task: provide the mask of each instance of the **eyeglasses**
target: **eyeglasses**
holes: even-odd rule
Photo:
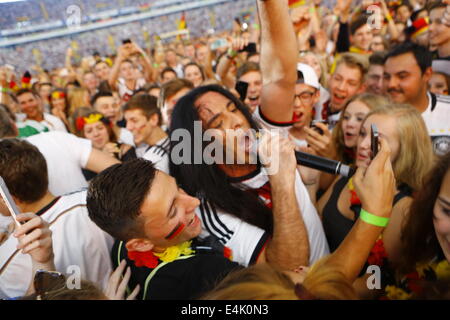
[[[312,98],[314,94],[313,92],[304,92],[298,95],[294,95],[294,100],[298,98],[299,100],[300,98],[301,103],[305,105],[310,104],[312,102]]]
[[[52,271],[38,270],[35,275],[33,283],[36,292],[37,300],[41,300],[45,299],[46,295],[51,292],[59,291],[64,289],[66,285],[66,279],[64,275],[60,272]]]

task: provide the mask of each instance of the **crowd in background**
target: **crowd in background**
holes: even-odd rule
[[[14,220],[4,202],[0,202],[0,299],[337,299],[450,299],[450,4],[444,0],[359,1],[339,0],[329,8],[319,0],[262,0],[235,2],[187,13],[190,36],[142,41],[142,35],[173,30],[176,16],[162,17],[80,34],[75,47],[68,38],[40,41],[3,51],[0,58],[0,173],[21,213]],[[338,161],[356,170],[353,176],[334,175],[296,163],[294,150]],[[220,163],[216,149],[210,162],[193,160],[212,151],[194,135],[198,121],[201,132],[214,131],[224,153],[238,162]],[[68,288],[67,275],[76,265],[82,278],[80,288]],[[246,135],[251,129],[264,131],[277,130],[278,134],[262,134],[257,144]],[[182,141],[182,154],[177,133],[180,128],[190,133],[193,141]],[[213,11],[217,27],[214,33],[204,19]],[[43,64],[34,64],[32,50],[39,47]],[[266,153],[272,143],[279,145],[279,157]],[[267,169],[278,162],[277,172]],[[188,162],[176,162],[177,154]]]

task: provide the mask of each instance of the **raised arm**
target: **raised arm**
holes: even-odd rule
[[[381,150],[364,173],[360,167],[353,178],[356,191],[362,203],[362,208],[371,214],[382,219],[390,217],[395,190],[395,180],[390,159],[390,150],[388,144],[384,139],[380,139],[381,145]],[[364,221],[360,217],[335,252],[329,256],[327,263],[331,263],[343,273],[352,282],[357,278],[368,257],[370,251],[384,228]]]
[[[263,87],[261,95],[261,110],[265,117],[273,121],[280,122],[287,122],[292,120],[294,92],[297,75],[296,72],[296,66],[298,50],[296,38],[293,26],[290,19],[287,0],[257,0],[258,10],[261,26],[261,49],[260,62],[263,81]]]

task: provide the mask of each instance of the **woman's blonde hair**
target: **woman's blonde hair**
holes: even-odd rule
[[[369,108],[369,111],[387,104],[388,100],[382,96],[369,93],[364,93],[352,97],[345,103],[344,107],[341,112],[339,120],[332,133],[332,142],[334,146],[336,152],[337,160],[349,163],[350,158],[348,160],[345,153],[346,147],[344,141],[344,136],[342,126],[343,121],[345,112],[347,108],[351,103],[356,101],[361,102]]]
[[[398,155],[393,164],[393,169],[398,186],[401,184],[406,184],[414,190],[418,190],[423,186],[424,179],[435,163],[435,156],[433,152],[432,145],[425,123],[419,111],[409,104],[398,104],[392,103],[372,110],[366,117],[365,122],[371,115],[384,115],[392,117],[396,120],[396,127],[399,140],[399,148]]]
[[[231,273],[220,282],[217,287],[200,299],[206,300],[288,300],[309,299],[342,300],[357,299],[357,296],[351,284],[343,274],[332,266],[326,263],[327,257],[313,264],[302,284],[296,284],[283,272],[267,264],[259,264],[237,271]]]
[[[86,100],[86,96],[89,97],[89,91],[85,88],[80,88],[76,87],[78,88],[74,88],[68,92],[68,102],[70,107],[69,108],[69,117],[70,115],[71,117],[75,110],[81,107],[90,107],[90,103]]]

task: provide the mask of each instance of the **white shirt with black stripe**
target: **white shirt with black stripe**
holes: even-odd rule
[[[169,137],[167,137],[162,139],[152,146],[148,146],[142,157],[143,158],[150,161],[154,164],[155,168],[168,174],[169,174],[169,155],[170,141]]]
[[[255,262],[269,238],[269,234],[262,229],[246,222],[237,217],[230,214],[214,208],[203,199],[200,205],[196,210],[197,215],[201,218],[202,224],[202,233],[199,237],[205,237],[212,234],[218,238],[223,244],[231,249],[233,254],[233,261],[237,262],[245,266],[247,266]],[[302,181],[298,172],[296,172],[295,189],[298,204],[307,230],[310,249],[310,264],[329,254],[329,248],[319,216],[316,209],[310,199],[307,190]],[[269,182],[268,176],[265,170],[263,169],[255,176],[239,183],[250,189],[257,189]],[[267,199],[262,198],[263,201]]]
[[[424,120],[433,144],[433,148],[436,154],[443,155],[448,152],[450,152],[450,96],[435,95],[429,92],[427,92],[429,103],[427,109],[421,114]]]
[[[113,243],[112,237],[105,233],[89,218],[86,206],[86,190],[57,198],[36,214],[40,216],[51,225],[49,227],[52,232],[52,236],[55,266],[57,271],[70,275],[76,275],[76,270],[80,270],[80,278],[91,281],[104,291],[112,270],[110,253]],[[0,245],[0,286],[2,290],[0,299],[4,299],[23,296],[26,292],[33,278],[31,257],[27,254],[23,254],[16,249],[18,242],[17,238],[10,235],[8,239]]]

